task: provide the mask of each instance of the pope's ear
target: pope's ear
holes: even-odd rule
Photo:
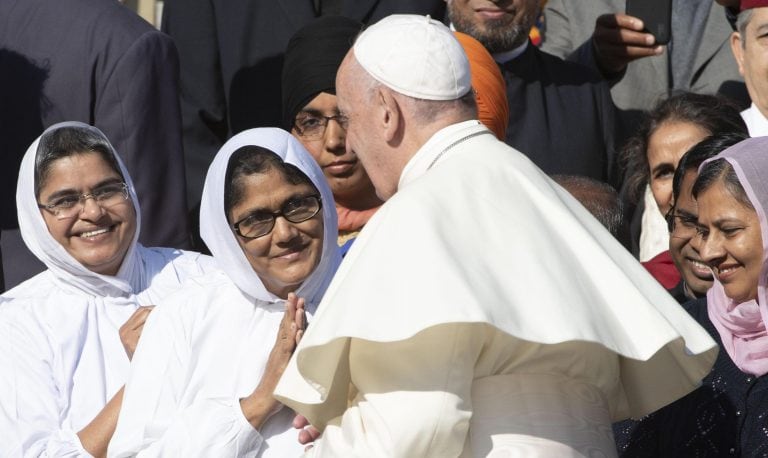
[[[376,100],[379,105],[381,116],[380,121],[382,125],[386,141],[390,141],[394,139],[399,131],[402,118],[401,108],[396,98],[391,91],[383,87],[379,87],[377,90]]]

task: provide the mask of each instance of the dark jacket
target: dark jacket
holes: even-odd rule
[[[568,62],[544,52],[529,43],[524,53],[516,58],[500,65],[506,83],[510,114],[506,142],[526,155],[547,174],[581,175],[616,184],[614,157],[615,110],[607,84],[593,71],[579,64]]]
[[[761,457],[768,456],[768,376],[757,377],[744,373],[736,367],[723,347],[719,334],[708,317],[706,297],[683,305],[687,312],[703,326],[719,345],[720,351],[712,370],[702,382],[702,386],[690,394],[650,415],[639,422],[623,422],[613,427],[621,457],[726,457],[730,456]]]

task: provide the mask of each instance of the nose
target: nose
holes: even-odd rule
[[[299,236],[299,232],[294,223],[289,222],[284,216],[278,216],[275,221],[275,224],[272,231],[272,236],[276,243],[283,244],[291,241]]]
[[[346,130],[334,119],[330,119],[326,127],[324,142],[324,148],[331,153],[338,155],[343,155],[346,151]]]
[[[90,220],[97,220],[101,218],[104,213],[104,209],[97,202],[93,197],[89,196],[81,200],[81,204],[80,218]]]
[[[711,266],[715,265],[725,257],[725,250],[723,249],[722,240],[718,237],[710,233],[708,236],[697,235],[692,242],[692,246],[698,251],[702,260]]]

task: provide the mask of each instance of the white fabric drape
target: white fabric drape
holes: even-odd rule
[[[461,451],[470,434],[474,441],[480,440],[466,424],[466,409],[470,409],[473,418],[489,420],[489,412],[472,411],[473,389],[477,378],[518,374],[549,375],[588,384],[599,395],[604,414],[596,426],[609,429],[611,420],[646,414],[691,391],[709,371],[718,351],[714,342],[619,243],[575,199],[549,179],[523,155],[500,142],[474,120],[448,127],[435,134],[406,165],[396,194],[370,220],[347,255],[276,390],[276,397],[326,430],[318,445],[318,450],[354,451],[355,456],[409,456],[440,456],[446,446]],[[527,400],[513,411],[539,423],[557,412],[538,411],[535,382],[521,385],[518,399]],[[449,355],[458,337],[479,342],[475,359]],[[479,431],[488,443],[496,434],[511,439],[520,429]],[[482,366],[483,358],[496,354],[508,357],[507,363]],[[389,368],[372,381],[365,372],[380,364]],[[451,444],[425,440],[430,437],[451,437]],[[436,404],[430,395],[451,394]],[[501,405],[513,404],[514,398],[498,398]],[[444,364],[426,364],[433,359],[449,361]],[[546,356],[553,346],[561,350]],[[517,427],[537,425],[524,421]]]
[[[137,231],[116,277],[95,274],[76,261],[50,234],[37,206],[34,190],[34,167],[39,141],[39,137],[27,151],[22,161],[17,190],[17,203],[20,226],[26,245],[49,269],[2,295],[0,299],[0,456],[89,456],[80,443],[76,433],[90,422],[126,381],[129,363],[118,334],[118,329],[140,305],[153,305],[179,287],[183,279],[215,270],[212,258],[197,254],[162,248],[145,248],[137,243],[140,211],[131,178],[117,155],[112,151],[119,164],[137,215]],[[81,123],[64,123],[51,126],[42,136],[63,127],[73,127],[90,130],[104,137],[97,129]]]
[[[248,262],[227,222],[224,210],[224,179],[228,162],[233,152],[245,145],[257,145],[275,152],[285,161],[295,165],[309,177],[322,196],[324,229],[322,256],[318,266],[298,290],[299,296],[307,298],[307,311],[311,316],[338,266],[340,259],[336,242],[336,215],[331,192],[319,167],[299,143],[288,133],[278,129],[260,128],[242,132],[228,141],[214,159],[206,179],[201,210],[201,235],[226,274],[193,280],[171,297],[149,319],[134,359],[117,428],[109,447],[109,457],[143,456],[252,456],[275,457],[298,456],[304,448],[297,442],[297,432],[290,426],[294,414],[287,408],[272,417],[258,432],[247,422],[240,407],[239,399],[250,395],[261,379],[283,315],[285,301],[268,292]]]

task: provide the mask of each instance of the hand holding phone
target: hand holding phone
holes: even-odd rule
[[[624,71],[629,62],[638,59],[663,53],[663,46],[657,44],[654,36],[644,31],[644,24],[640,19],[624,14],[606,14],[597,18],[592,40],[594,55],[597,65],[605,77],[609,78]]]
[[[654,36],[656,44],[665,44],[669,43],[671,36],[671,4],[672,0],[626,0],[626,14],[637,18],[643,21],[644,27],[643,31],[650,33]]]

